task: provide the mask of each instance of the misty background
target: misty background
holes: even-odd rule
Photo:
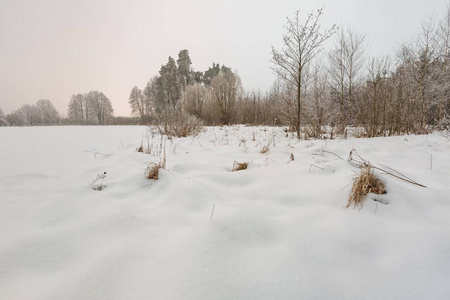
[[[50,99],[61,114],[67,115],[67,108],[71,95],[92,90],[100,90],[110,99],[116,116],[130,116],[131,111],[128,101],[130,90],[135,85],[144,86],[148,79],[156,75],[169,56],[176,57],[180,49],[188,49],[194,70],[206,70],[215,62],[229,66],[238,73],[246,90],[267,91],[275,80],[275,76],[270,69],[271,46],[281,47],[286,17],[291,17],[298,8],[304,15],[325,5],[321,25],[325,28],[335,24],[339,26],[351,26],[360,32],[367,34],[369,54],[375,56],[393,54],[399,44],[409,39],[420,30],[421,21],[443,10],[447,2],[442,0],[414,1],[401,0],[393,1],[356,1],[348,0],[319,2],[315,1],[232,1],[159,1],[67,1],[45,0],[41,1],[1,0],[0,6],[0,106],[6,114],[24,104],[32,104],[41,99]]]

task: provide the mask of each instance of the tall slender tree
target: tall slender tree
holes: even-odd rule
[[[317,56],[323,49],[323,43],[335,33],[337,27],[334,25],[328,29],[322,30],[319,21],[324,9],[322,8],[313,13],[308,14],[305,22],[301,25],[300,15],[300,11],[297,10],[293,19],[287,18],[286,32],[283,36],[283,47],[280,51],[272,47],[272,61],[273,65],[272,70],[288,85],[292,86],[295,90],[295,106],[296,110],[295,121],[295,126],[297,133],[297,137],[301,138],[302,93],[305,88],[306,83],[305,78],[307,76],[308,66]]]
[[[191,65],[192,63],[189,55],[189,51],[185,49],[186,50],[181,50],[178,55],[178,61],[177,59],[178,68],[178,72],[180,87],[181,91],[184,91],[188,85],[192,84],[192,74]]]
[[[179,100],[181,94],[180,90],[178,74],[177,66],[175,60],[170,56],[167,64],[162,66],[159,72],[160,76],[157,81],[158,91],[157,100],[159,108],[169,107],[174,108]]]
[[[353,109],[355,106],[355,97],[357,88],[362,84],[363,80],[362,68],[364,67],[365,36],[360,34],[350,27],[345,28],[340,28],[336,36],[334,46],[332,50],[329,54],[329,80],[332,94],[334,99],[337,103],[339,108],[339,121],[340,126],[339,131],[343,133],[347,125],[351,122],[355,112]]]
[[[136,86],[132,88],[129,99],[129,103],[132,109],[132,113],[141,117],[142,120],[146,119],[145,118],[145,107],[144,98],[141,90]]]

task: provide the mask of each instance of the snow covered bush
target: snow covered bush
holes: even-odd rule
[[[4,113],[0,107],[0,126],[8,126],[9,124]]]
[[[203,127],[203,122],[195,116],[191,116],[176,110],[177,109],[167,109],[159,114],[157,121],[157,125],[158,130],[161,135],[165,135],[169,137],[178,137],[197,136],[201,131]]]

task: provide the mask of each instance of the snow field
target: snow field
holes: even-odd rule
[[[0,299],[448,299],[450,295],[450,195],[450,142],[437,135],[363,139],[298,141],[287,137],[280,127],[209,127],[197,137],[166,140],[167,169],[161,171],[157,182],[145,179],[145,170],[150,162],[159,162],[160,156],[135,152],[142,140],[145,149],[149,140],[155,155],[161,142],[159,134],[153,137],[147,127],[56,127],[0,128]],[[425,189],[377,172],[389,192],[382,196],[369,196],[361,210],[345,207],[355,169],[346,160],[352,148],[372,163],[388,166],[429,187]],[[105,171],[104,190],[96,191],[88,184]],[[250,163],[247,170],[230,173],[234,161]],[[271,150],[263,155],[260,151],[268,143]],[[372,201],[370,197],[383,200],[387,205]],[[430,171],[430,155],[434,163]],[[291,152],[296,160],[289,160]]]

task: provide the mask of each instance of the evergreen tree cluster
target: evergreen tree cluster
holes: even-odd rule
[[[175,111],[180,111],[184,110],[191,114],[203,119],[212,118],[203,115],[205,111],[203,106],[206,104],[205,100],[212,94],[214,78],[222,78],[221,83],[215,85],[216,91],[228,84],[234,85],[239,81],[237,75],[234,74],[229,67],[213,63],[212,67],[204,72],[196,71],[192,68],[192,62],[189,55],[189,51],[185,49],[180,51],[176,61],[171,57],[168,58],[168,62],[160,67],[159,76],[155,76],[150,79],[143,91],[136,86],[132,88],[129,99],[129,103],[132,109],[132,113],[140,117],[142,122],[147,122],[158,118],[158,115],[169,110]],[[230,113],[229,104],[235,101],[236,96],[237,86],[229,87],[233,92],[217,100],[218,107],[226,102],[229,107],[220,109],[221,114],[226,115]],[[223,123],[229,123],[231,118],[222,116],[220,120]],[[223,96],[219,93],[216,93],[217,96]]]

